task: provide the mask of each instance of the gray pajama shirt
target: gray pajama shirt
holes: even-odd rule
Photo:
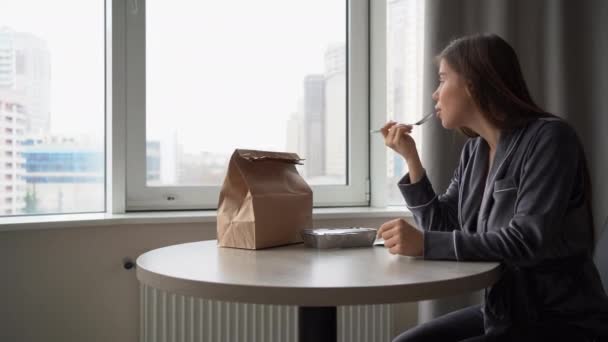
[[[520,128],[502,131],[496,150],[493,164],[488,173],[489,147],[480,137],[469,139],[463,148],[459,164],[445,193],[437,195],[426,175],[418,182],[411,184],[408,173],[399,183],[399,188],[420,229],[424,230],[424,259],[435,259],[471,261],[500,261],[504,271],[499,281],[485,292],[485,302],[483,308],[486,333],[499,333],[513,326],[550,326],[554,324],[571,324],[595,334],[608,336],[608,298],[603,290],[598,272],[592,260],[593,232],[585,193],[584,170],[583,152],[579,140],[571,126],[560,119],[551,117],[536,119]]]

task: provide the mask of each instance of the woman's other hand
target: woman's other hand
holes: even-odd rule
[[[413,126],[409,125],[401,124],[391,121],[382,126],[381,132],[384,138],[385,145],[392,149],[406,159],[406,161],[417,155],[416,145],[414,140],[410,134],[412,131]]]
[[[424,243],[423,242],[423,232],[414,227],[402,219],[395,219],[385,223],[379,228],[377,235],[383,237],[385,246],[386,246],[391,254],[398,254],[408,256],[423,256]]]

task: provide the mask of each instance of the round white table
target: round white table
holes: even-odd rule
[[[490,286],[497,281],[501,272],[501,264],[493,262],[467,262],[433,261],[390,254],[385,247],[376,247],[321,250],[308,248],[300,244],[261,250],[248,250],[217,247],[217,240],[212,240],[170,246],[150,251],[137,258],[137,277],[141,283],[151,287],[189,296],[234,302],[263,304],[298,305],[300,313],[300,341],[336,341],[336,305],[387,304],[432,299],[474,291]]]

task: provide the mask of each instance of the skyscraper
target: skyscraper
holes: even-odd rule
[[[160,159],[161,161],[160,152],[160,141],[156,140],[147,140],[146,143],[146,180],[148,185],[157,185],[160,180]]]
[[[26,113],[26,132],[35,134],[48,133],[50,126],[50,52],[45,41],[29,33],[16,32],[6,27],[0,30],[0,99],[9,96],[18,97]]]
[[[306,147],[305,156],[306,160],[305,167],[307,177],[323,176],[325,173],[325,113],[325,79],[324,75],[314,74],[312,75],[307,75],[304,80],[304,97],[303,108],[305,131],[305,141]]]
[[[16,61],[14,43],[14,38],[12,32],[7,29],[9,28],[0,28],[0,89],[14,89],[16,81]]]
[[[324,129],[325,141],[325,174],[329,177],[334,178],[338,183],[346,182],[346,163],[347,149],[346,145],[347,129],[346,125],[347,121],[346,72],[346,48],[345,44],[336,44],[329,47],[325,54],[325,125]]]
[[[23,107],[17,103],[0,99],[0,215],[11,215],[21,212],[25,205],[26,193],[24,176],[25,172],[25,161],[21,154],[22,150],[20,139],[23,135],[26,121]]]
[[[46,41],[30,33],[18,32],[4,26],[0,31],[0,172],[2,192],[0,207],[0,215],[33,214],[98,211],[104,209],[104,150],[86,134],[80,138],[50,134],[51,61],[49,48]]]

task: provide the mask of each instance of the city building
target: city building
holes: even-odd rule
[[[37,200],[36,195],[42,193],[34,191],[31,185],[32,178],[28,173],[28,163],[26,155],[25,136],[33,134],[48,134],[50,122],[50,53],[45,41],[31,34],[18,32],[3,26],[0,31],[0,167],[2,194],[0,201],[0,215],[14,215],[28,213],[39,213],[31,209]]]
[[[156,140],[147,140],[146,143],[146,179],[148,185],[158,185],[160,182],[160,165],[161,161],[160,148],[160,141]]]
[[[346,184],[347,153],[346,138],[348,133],[347,126],[346,44],[333,44],[328,47],[324,56],[324,74],[306,74],[304,81],[302,98],[298,105],[299,110],[291,115],[286,122],[286,150],[299,153],[301,157],[305,158],[304,167],[297,167],[310,184]]]
[[[306,160],[305,168],[307,177],[325,176],[325,108],[325,76],[320,74],[312,74],[305,77],[303,87],[304,93],[303,100],[303,112],[305,132],[305,150],[304,152]]]
[[[16,82],[16,52],[14,46],[14,40],[12,32],[7,28],[0,28],[0,89],[14,89]]]
[[[20,104],[0,99],[0,216],[5,215],[12,215],[20,213],[25,206],[26,194],[26,185],[24,177],[25,173],[25,161],[22,155],[22,148],[20,145],[20,140],[23,136],[26,123],[26,119],[23,108]]]
[[[38,134],[48,133],[50,126],[50,83],[51,79],[50,54],[48,47],[45,41],[29,33],[16,32],[6,27],[0,30],[0,98],[4,98],[8,95],[18,97],[26,112],[26,132]]]
[[[334,184],[342,184],[346,183],[347,153],[347,98],[346,93],[347,89],[346,80],[346,44],[334,44],[328,48],[325,54],[325,122],[324,126],[325,144],[324,150],[325,163],[325,174],[328,178],[332,179]]]
[[[77,139],[69,137],[43,135],[26,137],[21,141],[23,158],[25,162],[25,173],[23,177],[26,183],[27,199],[23,212],[31,214],[82,212],[96,212],[101,211],[105,208],[104,163],[104,149],[93,142],[89,142],[84,139]]]

